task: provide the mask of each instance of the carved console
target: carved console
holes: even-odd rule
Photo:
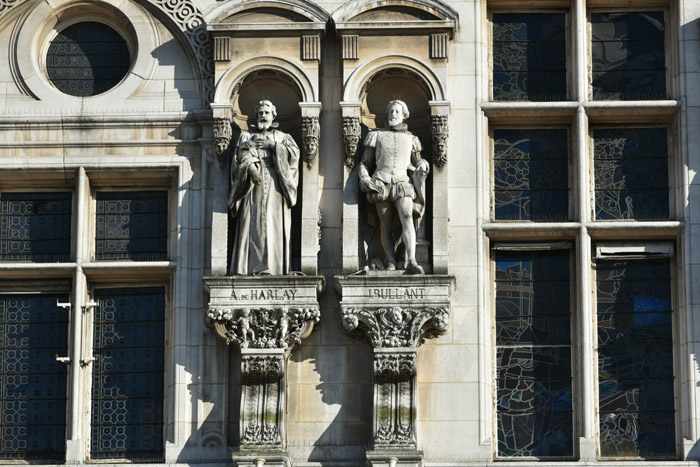
[[[366,275],[335,276],[336,291],[341,295],[342,323],[345,333],[350,337],[361,340],[373,348],[374,358],[374,422],[372,450],[367,452],[367,463],[370,467],[396,464],[418,466],[422,464],[422,453],[418,448],[415,425],[417,408],[416,396],[417,348],[427,339],[438,337],[447,331],[450,320],[450,296],[454,281],[454,276],[438,275],[403,275],[384,273],[370,273]]]
[[[317,298],[324,288],[324,279],[320,276],[223,276],[219,277],[205,277],[203,281],[210,298],[206,318],[214,327],[218,335],[228,344],[233,343],[241,349],[240,445],[233,455],[234,463],[238,466],[258,466],[261,459],[267,466],[291,466],[286,450],[286,387],[285,376],[287,359],[299,346],[302,340],[310,335],[320,318],[320,310]]]

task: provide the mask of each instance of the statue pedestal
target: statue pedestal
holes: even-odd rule
[[[381,272],[367,275],[335,276],[336,288],[341,297],[342,320],[345,333],[351,337],[364,341],[373,348],[374,360],[374,421],[372,450],[366,452],[367,466],[422,466],[422,452],[418,450],[415,425],[417,408],[416,396],[417,348],[425,339],[438,337],[446,332],[450,317],[450,296],[454,280],[454,276],[436,275],[402,275],[398,273]]]
[[[233,463],[238,466],[261,466],[290,467],[291,463],[286,450],[286,385],[285,376],[287,359],[313,330],[320,317],[317,295],[323,291],[324,279],[320,276],[230,276],[224,277],[207,277],[202,280],[210,298],[206,317],[213,325],[218,335],[228,343],[235,343],[241,350],[240,444],[237,451],[232,452]]]

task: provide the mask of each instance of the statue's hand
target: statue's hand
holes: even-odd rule
[[[248,168],[248,172],[253,181],[255,185],[261,185],[262,181],[259,170],[258,169],[254,164],[250,164]]]
[[[429,164],[426,159],[421,159],[418,163],[416,168],[415,171],[421,175],[427,175],[430,169]]]
[[[255,143],[256,148],[265,150],[269,150],[274,148],[274,142],[271,141],[266,139],[259,139],[261,140],[256,140]]]

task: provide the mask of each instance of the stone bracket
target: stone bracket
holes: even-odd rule
[[[430,101],[431,115],[430,127],[433,150],[434,165],[439,168],[445,167],[447,161],[447,154],[449,130],[448,118],[450,106],[448,101]]]
[[[341,102],[340,104],[342,111],[343,122],[342,131],[342,138],[344,147],[345,165],[348,169],[352,169],[355,165],[361,136],[360,115],[361,102]]]

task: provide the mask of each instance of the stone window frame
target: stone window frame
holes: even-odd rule
[[[184,185],[188,165],[182,161],[162,163],[130,163],[118,162],[110,165],[111,171],[95,161],[68,167],[49,164],[40,171],[30,167],[21,172],[0,170],[0,192],[18,192],[30,190],[46,192],[59,191],[72,193],[71,245],[69,261],[58,263],[0,262],[0,293],[38,293],[54,291],[56,282],[61,282],[69,300],[64,306],[69,313],[68,340],[68,354],[56,356],[68,366],[66,404],[67,414],[65,463],[114,463],[115,459],[91,460],[89,452],[90,440],[90,418],[84,416],[91,408],[92,348],[94,289],[129,287],[163,287],[165,291],[164,356],[163,458],[152,460],[156,464],[164,462],[168,455],[167,432],[172,431],[173,415],[169,409],[177,395],[172,383],[177,374],[172,364],[175,358],[173,340],[177,333],[176,314],[181,313],[183,305],[177,305],[176,284],[186,281],[185,274],[177,274],[185,262],[179,261],[178,218],[187,214],[182,211],[179,187]],[[94,259],[95,225],[95,194],[99,191],[129,191],[166,190],[168,194],[168,259],[160,261],[102,261]]]
[[[486,138],[478,168],[478,178],[481,182],[480,223],[483,237],[480,241],[480,273],[487,283],[494,283],[489,259],[492,242],[536,242],[573,241],[576,273],[576,304],[572,311],[575,345],[580,348],[578,368],[574,369],[575,429],[575,452],[578,460],[605,461],[620,459],[598,458],[597,382],[593,375],[597,365],[595,332],[595,298],[591,293],[595,284],[592,249],[598,241],[636,241],[648,244],[660,241],[672,241],[680,251],[685,240],[682,201],[682,174],[678,116],[682,104],[676,97],[678,93],[674,24],[678,14],[671,2],[652,0],[644,2],[636,8],[617,0],[575,0],[571,2],[540,0],[531,3],[528,10],[514,0],[488,0],[480,19],[490,27],[482,28],[483,40],[487,44],[481,66],[485,76],[490,76],[491,33],[489,20],[491,12],[521,12],[552,11],[569,8],[571,44],[566,46],[572,65],[568,90],[572,100],[556,102],[503,102],[488,100],[491,96],[490,79],[481,88],[484,134]],[[574,213],[569,222],[495,221],[492,214],[492,155],[491,128],[525,127],[564,125],[570,128],[574,176],[570,201]],[[592,172],[592,128],[612,126],[664,126],[668,128],[669,154],[669,221],[595,221],[592,214],[593,187]],[[663,11],[666,24],[667,99],[631,101],[595,101],[591,99],[590,46],[590,11]],[[676,314],[674,326],[674,372],[677,395],[675,407],[677,459],[684,458],[692,445],[686,424],[681,422],[682,414],[691,409],[687,402],[692,390],[684,369],[689,363],[680,351],[689,338],[679,331],[685,326],[684,283],[677,277],[672,283]],[[499,459],[497,454],[494,388],[480,396],[481,410],[480,443],[491,447],[495,459]],[[494,349],[492,291],[490,287],[480,287],[478,300],[492,317],[481,324],[479,333],[488,348]],[[494,381],[495,361],[491,351],[480,357],[480,371],[486,381]],[[682,268],[685,258],[680,253],[671,264],[675,272]],[[533,458],[512,459],[508,461],[527,461]],[[629,462],[639,458],[623,458]]]

